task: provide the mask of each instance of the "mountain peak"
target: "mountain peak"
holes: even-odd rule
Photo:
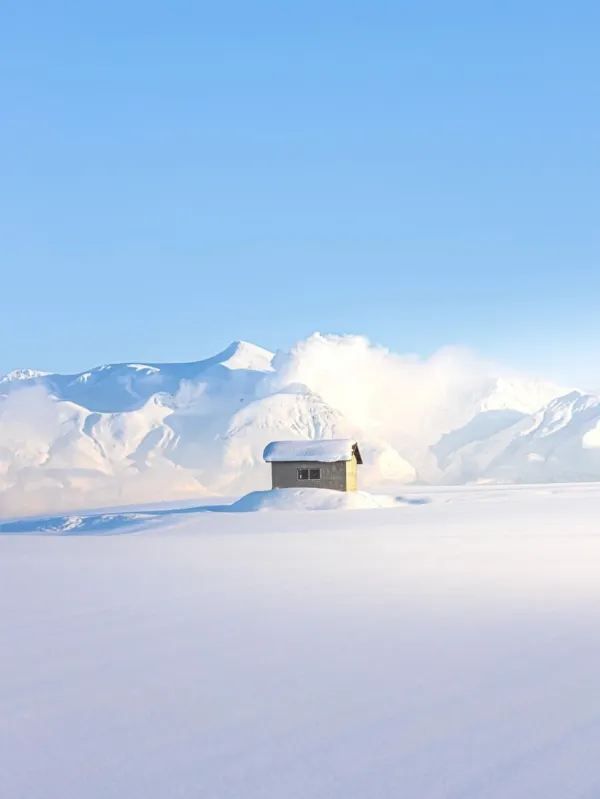
[[[5,374],[0,377],[0,383],[7,383],[19,381],[24,381],[46,376],[50,373],[33,369],[25,368],[23,369],[15,369]]]
[[[272,366],[271,364],[274,354],[268,350],[252,343],[242,340],[234,341],[221,353],[217,357],[221,365],[232,370],[241,369],[247,369],[255,371],[272,371]]]

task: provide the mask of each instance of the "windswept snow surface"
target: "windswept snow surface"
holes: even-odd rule
[[[263,449],[272,440],[348,439],[357,441],[365,464],[360,467],[360,487],[382,494],[401,483],[533,482],[600,479],[600,448],[592,445],[600,416],[600,397],[567,390],[545,381],[514,374],[457,349],[443,349],[426,359],[396,354],[356,336],[313,335],[286,351],[275,354],[247,342],[235,341],[219,354],[197,362],[175,364],[134,362],[104,365],[71,376],[27,371],[13,372],[0,381],[0,517],[165,500],[235,495],[269,487],[269,468],[263,461]]]
[[[314,510],[267,513],[206,512],[202,507],[130,512],[63,517],[64,527],[43,535],[0,534],[0,782],[3,796],[33,799],[165,799],[307,799],[423,798],[430,799],[562,799],[600,796],[600,693],[597,688],[600,665],[600,580],[600,486],[580,485],[407,489],[402,493],[416,504],[347,513]],[[19,531],[32,533],[46,522],[24,520]]]

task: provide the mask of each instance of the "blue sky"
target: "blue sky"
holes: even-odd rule
[[[428,353],[444,344],[465,345],[493,358],[563,379],[600,385],[600,267],[600,57],[597,44],[600,8],[597,3],[422,3],[332,2],[274,3],[130,2],[17,2],[4,3],[0,16],[1,179],[0,224],[2,291],[0,298],[0,372],[22,365],[68,372],[115,360],[183,360],[204,357],[240,337],[275,349],[313,332],[361,332],[394,350]]]

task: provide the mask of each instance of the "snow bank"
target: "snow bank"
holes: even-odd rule
[[[372,494],[366,491],[344,492],[326,489],[312,488],[285,488],[253,492],[243,497],[224,510],[243,512],[278,510],[348,510],[399,507],[403,502],[393,496]]]
[[[166,523],[177,523],[181,518],[191,519],[206,515],[268,511],[317,511],[394,508],[404,505],[424,505],[430,503],[430,498],[422,495],[407,497],[396,497],[359,492],[346,493],[324,489],[300,488],[253,492],[230,504],[212,504],[159,508],[143,508],[122,512],[89,512],[81,514],[69,514],[61,516],[19,518],[0,522],[0,536],[26,534],[57,536],[117,535],[155,528]]]

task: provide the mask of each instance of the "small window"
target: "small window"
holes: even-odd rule
[[[309,469],[309,479],[312,480],[320,480],[321,478],[321,472],[320,468]]]
[[[309,478],[309,470],[305,468],[298,468],[297,471],[297,478],[299,481],[304,480],[308,480]]]

